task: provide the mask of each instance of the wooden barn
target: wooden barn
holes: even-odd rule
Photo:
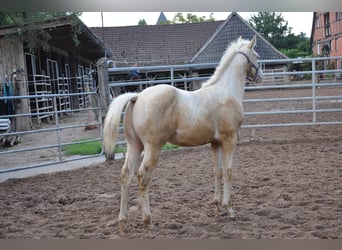
[[[6,95],[37,96],[36,98],[16,100],[9,108],[9,102],[5,101],[0,102],[0,115],[7,115],[13,113],[19,114],[30,113],[35,114],[32,118],[41,122],[53,115],[45,113],[52,111],[54,105],[52,98],[40,97],[38,95],[50,94],[77,93],[81,93],[96,86],[96,80],[93,74],[89,74],[96,65],[97,60],[106,54],[111,56],[111,52],[105,48],[104,44],[95,33],[80,21],[78,27],[81,31],[78,36],[79,43],[77,46],[73,38],[73,27],[71,19],[67,17],[63,17],[43,22],[41,25],[48,33],[50,37],[48,49],[40,48],[31,53],[23,42],[15,35],[16,26],[4,26],[0,27],[0,95]],[[67,96],[58,98],[57,105],[57,110],[65,110],[86,107],[87,103],[87,98],[83,95],[77,96]],[[31,118],[26,116],[17,118],[16,130],[30,130]],[[13,90],[9,91],[10,82]]]

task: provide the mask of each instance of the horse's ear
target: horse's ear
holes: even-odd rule
[[[256,35],[254,35],[248,46],[248,48],[252,49],[254,47],[256,43]]]

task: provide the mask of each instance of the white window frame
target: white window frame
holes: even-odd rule
[[[317,54],[320,55],[321,55],[320,46],[320,44],[317,44]]]

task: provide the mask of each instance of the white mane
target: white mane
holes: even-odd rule
[[[240,38],[235,41],[231,43],[224,53],[224,54],[221,59],[219,64],[216,68],[214,73],[210,79],[202,84],[202,88],[204,88],[215,84],[220,76],[221,76],[222,71],[228,67],[234,57],[235,53],[239,51],[243,45],[246,45],[250,42],[247,40],[245,40],[240,37]]]

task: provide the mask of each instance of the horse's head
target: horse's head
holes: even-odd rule
[[[254,48],[256,44],[256,35],[254,35],[253,39],[248,43],[246,47],[242,47],[244,48],[236,53],[238,53],[244,56],[247,60],[247,79],[256,83],[261,83],[263,78],[263,74],[262,71],[258,65],[257,60],[259,57],[258,53],[254,50]]]

